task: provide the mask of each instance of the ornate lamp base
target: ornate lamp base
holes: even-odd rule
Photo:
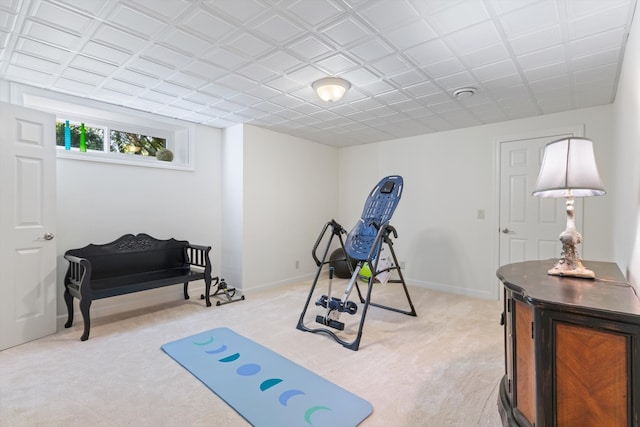
[[[548,274],[553,275],[574,277],[594,279],[595,275],[593,271],[587,269],[583,266],[581,258],[579,257],[577,247],[582,241],[582,237],[575,227],[574,210],[574,197],[570,195],[566,197],[567,228],[560,235],[560,240],[562,244],[562,250],[561,257],[553,268],[548,270]]]
[[[580,259],[574,260],[570,260],[563,257],[558,260],[554,267],[547,271],[549,275],[575,277],[593,279],[595,279],[595,273],[591,270],[584,267]]]

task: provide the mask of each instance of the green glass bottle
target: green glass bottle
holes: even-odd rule
[[[80,136],[79,150],[82,152],[86,152],[87,151],[86,142],[86,131],[84,123],[81,123]]]

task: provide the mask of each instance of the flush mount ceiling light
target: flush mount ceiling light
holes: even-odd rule
[[[312,83],[312,87],[321,99],[327,102],[335,102],[342,98],[346,92],[351,86],[349,82],[343,79],[335,77],[326,77],[318,80]]]
[[[463,87],[465,88],[460,88],[453,91],[453,93],[452,93],[455,98],[460,99],[467,98],[472,96],[477,92],[476,88],[470,87]]]

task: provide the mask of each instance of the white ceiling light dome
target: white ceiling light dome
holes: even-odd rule
[[[348,81],[337,77],[327,77],[318,80],[312,83],[312,87],[321,99],[327,102],[335,102],[342,98],[351,85]]]

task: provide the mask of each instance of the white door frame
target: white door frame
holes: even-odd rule
[[[496,291],[500,300],[503,299],[499,281],[495,273],[499,266],[500,260],[500,203],[501,155],[501,144],[507,142],[528,139],[551,137],[555,135],[561,135],[572,134],[578,137],[584,137],[584,124],[570,125],[547,129],[543,129],[513,134],[507,134],[497,137],[494,141],[493,194],[493,214],[491,218],[492,229],[496,232],[493,242],[493,254],[492,271],[489,283],[496,283]],[[559,234],[563,230],[557,230]]]

